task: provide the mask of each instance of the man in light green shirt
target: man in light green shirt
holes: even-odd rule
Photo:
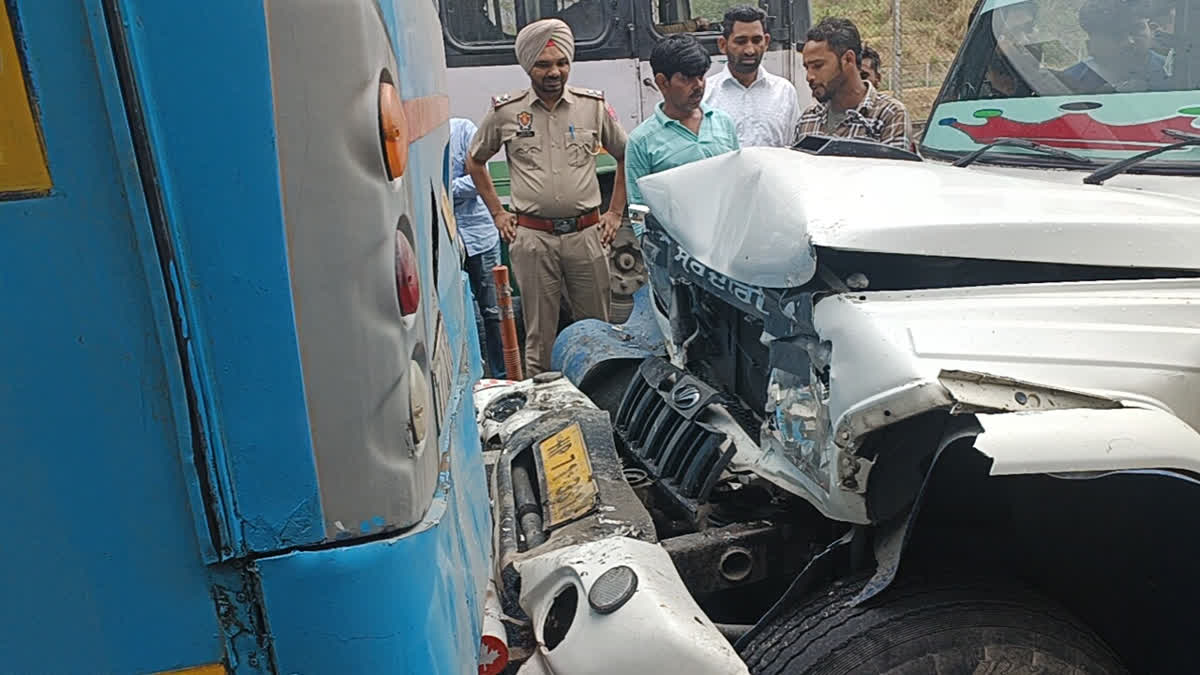
[[[706,75],[712,60],[703,47],[691,34],[671,35],[659,41],[652,50],[650,60],[656,84],[663,96],[652,117],[640,124],[627,138],[625,162],[628,204],[643,204],[637,181],[641,177],[735,150],[740,148],[734,122],[725,112],[702,105]]]

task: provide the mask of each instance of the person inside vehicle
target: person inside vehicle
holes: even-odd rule
[[[989,62],[980,88],[981,94],[980,98],[1019,98],[1033,96],[1034,94],[1030,87],[1022,81],[1004,55],[997,48]]]
[[[1175,29],[1177,12],[1176,4],[1169,0],[1157,0],[1151,4],[1149,24],[1155,40],[1156,47],[1163,48],[1170,48],[1174,46]]]
[[[794,138],[797,142],[805,135],[815,134],[869,140],[905,150],[911,149],[911,128],[906,109],[899,101],[879,91],[869,82],[862,79],[859,68],[862,46],[859,30],[850,19],[830,17],[822,20],[807,33],[802,52],[809,86],[816,101],[803,112]]]
[[[862,53],[860,61],[860,74],[863,80],[871,83],[874,87],[878,89],[881,83],[881,58],[878,52],[870,46],[864,44],[862,48]]]
[[[707,106],[724,111],[733,119],[737,129],[739,142],[742,147],[757,146],[790,147],[800,113],[799,101],[794,85],[787,79],[771,73],[761,65],[770,44],[770,35],[766,31],[767,12],[749,5],[738,5],[729,9],[724,16],[722,34],[717,42],[718,48],[727,58],[727,67],[706,79],[704,101]]]
[[[992,31],[995,37],[996,44],[980,89],[980,98],[997,98],[1026,97],[1035,95],[1032,89],[1021,77],[1021,73],[1037,73],[1041,68],[1041,46],[1035,43],[1035,33],[1038,10],[1038,5],[1027,0],[998,8],[992,14]]]
[[[1088,0],[1079,10],[1079,23],[1087,35],[1088,58],[1064,70],[1059,76],[1063,83],[1079,94],[1094,94],[1162,90],[1168,87],[1167,58],[1152,49],[1154,37],[1149,24],[1148,9],[1139,3],[1120,0]]]
[[[736,127],[729,115],[703,103],[706,73],[711,65],[711,57],[695,37],[689,34],[667,36],[655,44],[650,57],[655,82],[663,97],[652,116],[645,120],[630,134],[626,149],[626,181],[630,203],[644,204],[636,181],[641,177],[735,150],[740,148]]]
[[[1152,50],[1163,57],[1164,63],[1164,70],[1169,78],[1174,74],[1174,64],[1178,43],[1175,32],[1177,9],[1174,2],[1170,0],[1154,0],[1151,5],[1149,24],[1153,37]]]

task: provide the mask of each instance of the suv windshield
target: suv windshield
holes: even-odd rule
[[[952,70],[933,109],[921,148],[930,157],[959,157],[999,138],[1019,138],[1074,152],[1099,164],[1179,141],[1165,130],[1200,134],[1200,0],[983,0]],[[1169,151],[1140,166],[1139,170],[1190,173],[1200,171],[1200,147]],[[1034,165],[1080,166],[1011,145],[990,150],[982,161],[1000,161]]]

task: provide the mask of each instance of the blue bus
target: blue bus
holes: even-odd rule
[[[0,442],[0,507],[8,534],[1,559],[0,671],[16,673],[470,673],[479,669],[489,571],[491,519],[470,390],[481,373],[471,298],[460,271],[462,253],[448,196],[448,103],[443,48],[435,3],[382,0],[4,0],[0,5]]]

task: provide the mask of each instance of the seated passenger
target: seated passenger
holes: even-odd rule
[[[1088,0],[1079,11],[1079,24],[1088,35],[1087,46],[1090,57],[1060,73],[1060,79],[1076,93],[1089,94],[1162,90],[1168,87],[1168,76],[1164,56],[1151,50],[1153,36],[1145,12],[1139,11],[1134,4],[1116,0]]]
[[[1176,13],[1176,7],[1167,0],[1158,0],[1151,5],[1149,20],[1149,26],[1154,37],[1152,51],[1163,57],[1164,63],[1164,69],[1169,79],[1174,73],[1174,64],[1178,49],[1181,45],[1175,33]],[[1190,48],[1187,41],[1183,41],[1183,47]],[[1185,85],[1176,88],[1190,88]]]
[[[981,88],[981,98],[1021,98],[1033,96],[1034,92],[1018,75],[1002,54],[997,49],[988,65]]]

